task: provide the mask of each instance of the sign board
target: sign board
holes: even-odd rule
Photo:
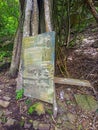
[[[50,32],[46,33],[40,34],[36,36],[26,37],[23,40],[23,45],[22,50],[23,48],[22,61],[22,76],[23,82],[22,82],[24,90],[24,95],[27,96],[51,103],[53,103],[54,91],[54,81],[53,83],[54,75],[54,57],[55,39],[55,32]]]

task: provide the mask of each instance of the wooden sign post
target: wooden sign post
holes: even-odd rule
[[[39,99],[46,102],[51,103],[53,104],[54,92],[54,70],[55,52],[55,32],[49,32],[41,34],[40,34],[36,36],[26,37],[23,40],[23,47],[22,53],[23,51],[22,57],[23,61],[22,66],[22,76],[23,82],[22,82],[24,90],[24,95],[30,97],[34,98]]]

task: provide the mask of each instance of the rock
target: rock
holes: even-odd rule
[[[67,115],[68,121],[72,123],[76,121],[76,115],[69,113],[67,113]]]
[[[0,125],[0,130],[7,130],[5,129],[1,126]]]
[[[61,117],[58,117],[57,122],[59,124],[63,123],[62,122]]]
[[[93,112],[94,110],[95,112],[98,107],[98,103],[94,98],[93,96],[89,95],[75,94],[75,98],[78,105],[80,107],[84,110],[88,111],[92,111]]]
[[[4,96],[3,99],[7,101],[9,101],[11,98],[7,96]]]
[[[27,123],[25,123],[24,126],[24,128],[29,129],[31,126],[31,124]]]
[[[97,48],[98,48],[98,40],[96,41],[92,44],[92,47]]]
[[[10,102],[6,101],[0,100],[0,106],[5,107],[3,108],[7,108],[8,107]]]
[[[37,130],[39,125],[39,121],[35,120],[34,122],[33,120],[33,128],[36,130]]]
[[[8,119],[5,125],[7,126],[11,126],[15,124],[16,120],[11,118],[8,118]]]
[[[38,126],[39,130],[50,130],[50,124],[39,124],[39,128]]]
[[[75,130],[75,126],[71,123],[67,121],[67,123],[66,121],[63,125],[63,128],[66,130],[67,129],[71,130]]]
[[[8,115],[12,114],[12,112],[8,110],[5,110],[4,113],[4,115],[8,116]]]
[[[66,100],[70,100],[69,94],[65,93],[64,97],[65,97]]]

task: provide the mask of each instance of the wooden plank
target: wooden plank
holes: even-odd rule
[[[89,81],[85,80],[74,79],[70,78],[64,78],[54,77],[54,83],[63,84],[70,85],[83,86],[89,87],[92,88],[92,86]]]

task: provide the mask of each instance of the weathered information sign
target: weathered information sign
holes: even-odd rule
[[[29,37],[25,37],[23,40],[23,52],[22,57],[23,61],[22,66],[22,75],[24,91],[24,95],[27,96],[39,99],[43,101],[50,102],[48,103],[53,103],[54,87],[54,81],[53,83],[54,75],[54,57],[55,39],[55,32],[47,32],[49,33],[38,34],[40,35]]]

